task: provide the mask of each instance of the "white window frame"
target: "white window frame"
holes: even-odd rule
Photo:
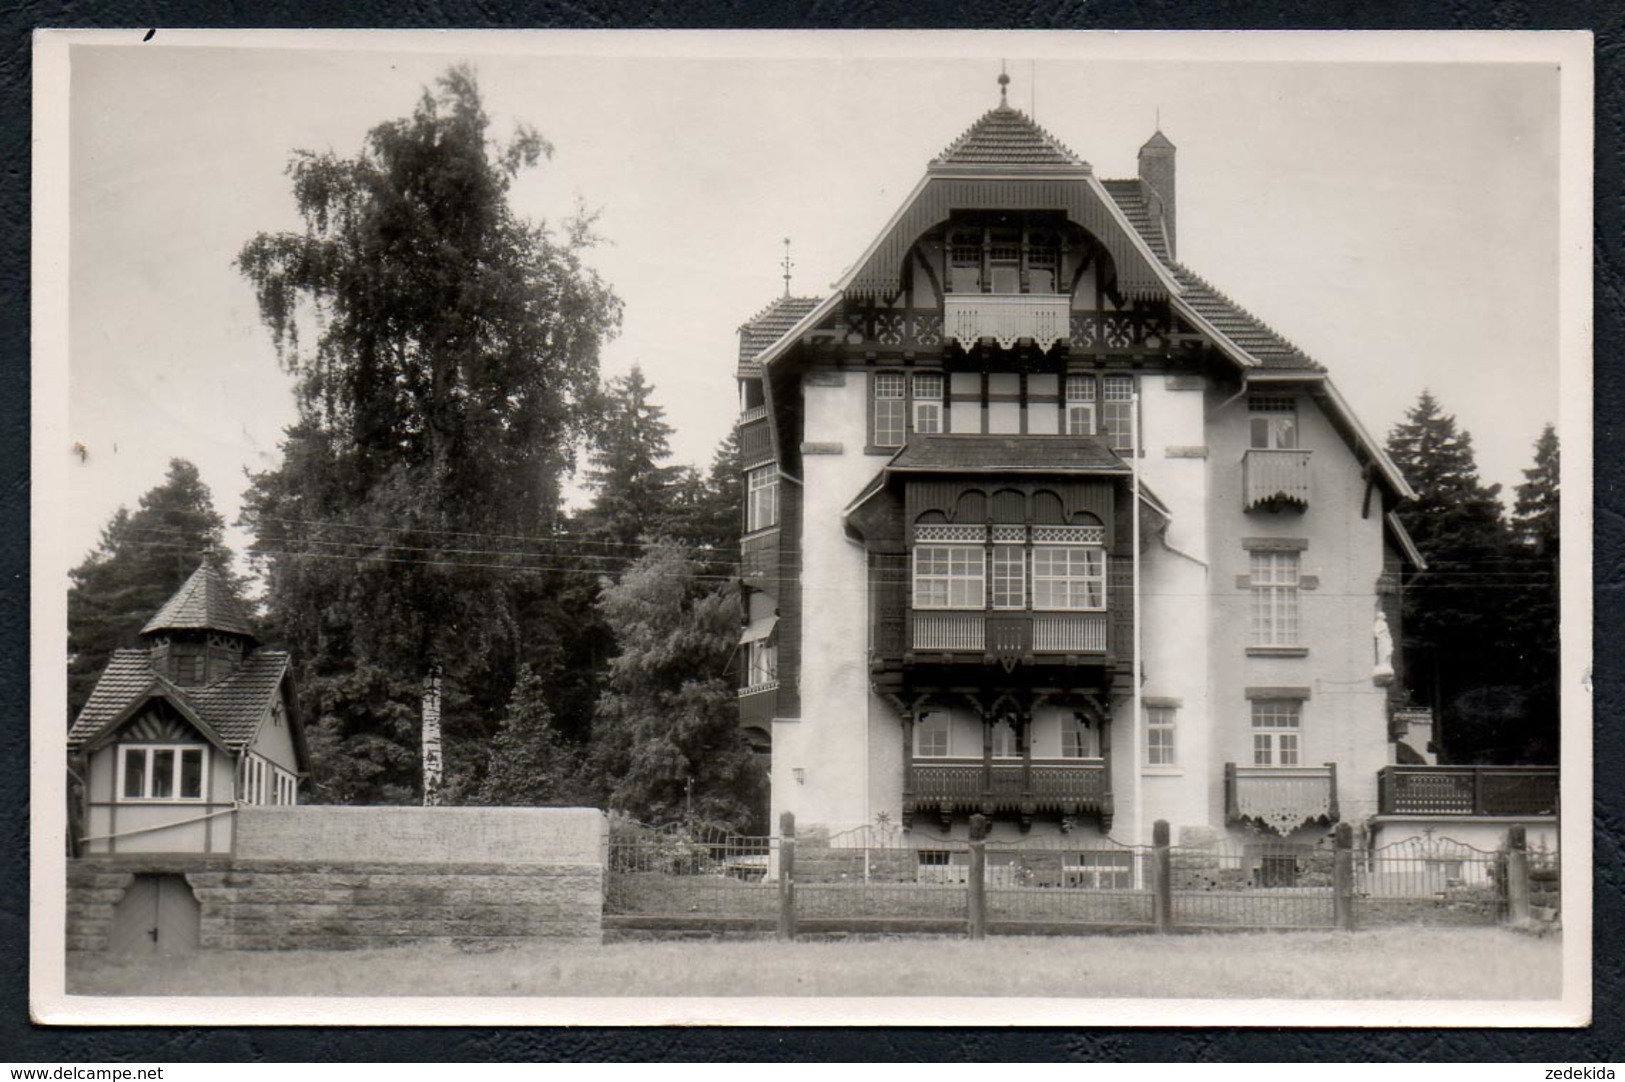
[[[119,803],[200,803],[205,801],[208,786],[209,746],[200,744],[120,744],[117,763]],[[170,768],[170,792],[165,795],[154,795],[156,752],[174,752]],[[182,795],[183,760],[189,754],[196,754],[199,760],[198,787],[196,795]],[[138,795],[129,795],[128,790],[128,759],[138,752],[142,759],[142,792]]]
[[[938,434],[945,431],[943,406],[946,388],[946,377],[940,373],[918,373],[910,377],[910,390],[912,397],[912,423],[914,432],[924,434]]]
[[[1176,707],[1164,705],[1149,705],[1145,708],[1145,732],[1146,736],[1145,765],[1151,767],[1172,767],[1177,765]]]
[[[907,432],[907,419],[906,382],[903,373],[881,372],[872,374],[872,395],[873,429],[871,435],[874,447],[895,447],[904,445]]]
[[[1257,550],[1250,552],[1250,640],[1253,647],[1297,647],[1301,646],[1302,626],[1300,589],[1301,575],[1300,553],[1294,550]]]
[[[1005,542],[994,542],[991,553],[989,602],[991,608],[997,610],[1025,610],[1027,606],[1026,575],[1027,553],[1025,543],[1018,541]]]
[[[921,714],[914,727],[914,754],[916,758],[952,758],[952,717],[947,711],[933,710]]]
[[[1097,432],[1097,383],[1094,375],[1067,375],[1065,385],[1065,435],[1094,437]]]
[[[1071,544],[1036,544],[1032,547],[1031,590],[1033,611],[1104,611],[1106,607],[1106,561],[1104,548],[1100,546]],[[1063,565],[1057,573],[1056,557],[1065,554]]]
[[[1295,398],[1278,396],[1255,396],[1249,399],[1249,440],[1251,449],[1270,450],[1294,450],[1299,448],[1299,427],[1297,421],[1297,404]]]
[[[1302,716],[1303,700],[1290,698],[1251,699],[1251,723],[1253,742],[1253,765],[1260,767],[1297,767],[1304,761],[1302,743]]]
[[[751,533],[778,526],[778,485],[777,466],[772,464],[747,471],[746,477],[747,497],[747,511],[746,532]]]
[[[933,544],[916,544],[912,553],[912,605],[917,610],[982,610],[986,608],[986,546],[982,544]],[[928,595],[939,591],[941,596],[934,600]]]
[[[1102,378],[1101,397],[1100,433],[1106,437],[1113,451],[1135,451],[1134,441],[1136,434],[1134,390],[1134,377],[1130,375],[1108,374]]]

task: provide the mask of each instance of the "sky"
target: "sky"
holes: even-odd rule
[[[61,406],[61,486],[47,498],[54,550],[71,566],[93,548],[110,515],[162,481],[170,457],[194,461],[228,522],[237,519],[247,472],[272,468],[295,402],[234,256],[256,232],[300,229],[285,168],[296,148],[354,155],[372,125],[408,114],[425,87],[452,62],[474,65],[496,138],[527,121],[555,146],[553,157],[513,186],[513,206],[530,219],[560,222],[582,204],[597,210],[604,243],[589,259],[625,301],[623,332],[603,352],[606,377],[641,364],[674,427],[674,460],[705,465],[735,417],[736,328],[783,291],[784,238],[790,238],[793,292],[821,296],[883,227],[939,152],[997,102],[1001,63],[1011,74],[1010,99],[1107,178],[1134,176],[1137,149],[1159,125],[1177,147],[1180,259],[1325,365],[1368,429],[1381,439],[1426,386],[1474,437],[1484,480],[1515,486],[1559,400],[1559,78],[1553,63],[1445,61],[1469,52],[1442,38],[1421,49],[1361,48],[1355,61],[1325,40],[1281,35],[880,34],[265,36],[162,33],[144,45],[137,34],[81,35],[68,51],[65,163],[65,383]]]

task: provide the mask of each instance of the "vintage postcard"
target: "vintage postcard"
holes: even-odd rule
[[[1348,34],[148,32],[40,32],[35,44],[32,1006],[42,1023],[502,1023],[1583,1025],[1590,1019],[1591,48],[1589,34]]]

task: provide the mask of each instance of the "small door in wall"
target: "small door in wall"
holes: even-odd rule
[[[200,927],[200,907],[183,875],[137,875],[115,910],[109,937],[109,951],[113,953],[177,953],[198,949]]]

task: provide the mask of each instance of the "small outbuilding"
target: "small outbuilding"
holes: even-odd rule
[[[82,854],[228,854],[232,849],[233,814],[238,805],[296,805],[309,758],[294,697],[290,654],[262,647],[221,575],[204,564],[141,630],[142,647],[117,650],[70,730],[68,744],[85,771]]]

